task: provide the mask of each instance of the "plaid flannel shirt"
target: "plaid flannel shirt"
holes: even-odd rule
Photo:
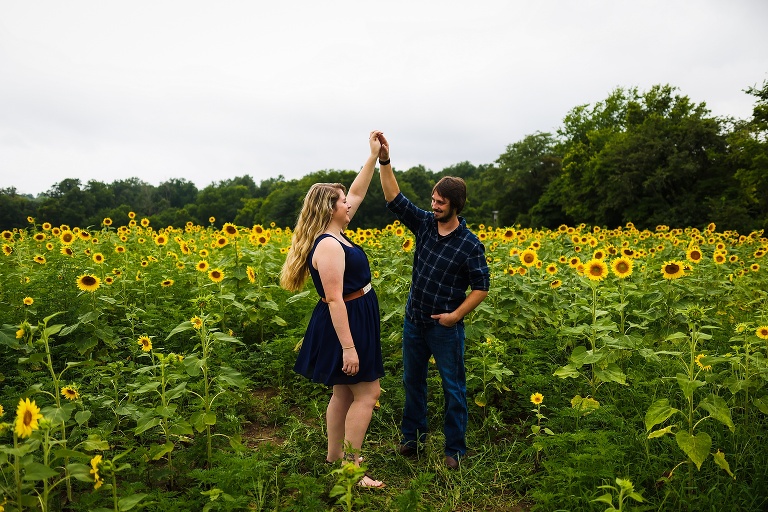
[[[414,233],[416,241],[411,285],[406,308],[406,315],[411,322],[422,327],[432,325],[437,322],[430,315],[454,311],[465,300],[467,288],[488,291],[490,286],[490,276],[483,245],[476,236],[468,229],[464,218],[459,217],[460,226],[447,236],[439,236],[437,223],[432,212],[422,210],[416,206],[401,193],[386,205],[389,210],[396,214],[400,221]]]

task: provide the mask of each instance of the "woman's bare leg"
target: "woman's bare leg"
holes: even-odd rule
[[[327,458],[328,461],[335,461],[341,459],[343,455],[345,439],[345,424],[349,409],[353,402],[354,396],[348,385],[333,385],[333,394],[328,404],[326,413],[327,431],[328,435]]]

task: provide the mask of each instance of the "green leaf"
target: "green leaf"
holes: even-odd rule
[[[193,329],[192,323],[189,321],[186,321],[182,322],[173,329],[166,338],[167,341],[170,338],[175,334],[186,331],[192,329]]]
[[[59,472],[54,470],[43,464],[36,462],[28,462],[24,464],[25,471],[24,480],[31,480],[35,481],[48,479],[59,475]]]
[[[676,434],[676,440],[678,445],[688,456],[692,460],[699,470],[709,454],[712,443],[711,437],[706,432],[701,432],[693,436],[686,431],[681,431]]]
[[[709,412],[711,417],[719,421],[728,427],[731,432],[735,432],[735,427],[731,417],[730,410],[726,402],[722,397],[713,394],[703,399],[699,404],[699,407]]]
[[[75,415],[75,419],[78,424],[82,426],[85,423],[90,419],[92,413],[90,411],[84,410],[86,411],[78,411]]]
[[[648,439],[652,439],[660,437],[662,437],[667,434],[672,434],[672,429],[676,426],[674,425],[670,425],[662,429],[659,429],[655,431],[650,433],[647,437]]]
[[[173,442],[169,441],[164,444],[160,445],[152,445],[150,449],[150,454],[151,460],[159,460],[168,453],[172,452],[175,447]]]
[[[192,414],[190,418],[190,422],[195,429],[199,432],[205,431],[205,424],[204,419],[205,413],[201,411]]]
[[[151,382],[146,383],[136,390],[136,394],[141,394],[153,391],[158,387],[160,386],[160,382],[155,381],[151,381]]]
[[[305,297],[310,294],[310,291],[304,291],[290,297],[285,300],[286,304],[290,304],[299,300]]]
[[[687,399],[690,400],[692,399],[694,391],[702,386],[706,385],[706,381],[695,380],[697,379],[691,380],[687,375],[680,373],[676,374],[676,379],[684,394]]]
[[[718,466],[724,470],[734,479],[736,479],[735,475],[731,472],[729,464],[725,458],[725,454],[719,450],[713,454],[714,461]]]
[[[680,410],[670,407],[668,399],[664,398],[656,401],[651,405],[646,413],[645,420],[646,431],[650,431],[655,425],[662,423],[678,412]]]
[[[136,493],[123,498],[118,501],[118,507],[120,512],[131,510],[133,508],[142,500],[148,495],[145,493]]]
[[[595,376],[605,382],[615,382],[619,384],[626,385],[626,375],[616,363],[609,363],[606,369],[595,368],[594,372]]]
[[[755,397],[752,401],[755,406],[764,414],[768,414],[768,399],[767,401],[765,397]]]
[[[562,379],[567,378],[576,378],[580,376],[580,373],[576,367],[572,364],[569,364],[555,371],[552,375],[562,378]]]
[[[288,325],[286,321],[282,318],[279,316],[275,315],[272,319],[271,321],[276,324],[280,326],[284,327]]]
[[[593,500],[590,501],[594,502],[600,502],[605,503],[612,506],[612,496],[609,492]]]
[[[205,424],[211,426],[216,424],[216,414],[212,412],[209,412],[204,414],[204,420],[203,420]]]
[[[69,475],[80,481],[93,483],[93,479],[90,472],[90,466],[85,464],[79,463],[71,463],[66,466]]]
[[[576,346],[572,352],[569,358],[574,367],[578,368],[584,365],[585,361],[589,354],[585,346]]]
[[[145,416],[138,421],[136,429],[134,431],[135,434],[139,434],[156,426],[160,424],[162,420],[158,417],[154,416],[147,417]]]

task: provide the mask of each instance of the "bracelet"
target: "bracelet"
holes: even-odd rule
[[[390,164],[390,160],[389,157],[386,161],[379,160],[380,165],[386,165]]]
[[[344,350],[355,348],[355,345],[351,345],[353,346],[346,347],[342,347],[343,351]]]

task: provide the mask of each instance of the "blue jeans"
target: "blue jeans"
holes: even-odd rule
[[[464,358],[464,348],[465,336],[463,324],[447,327],[437,324],[427,327],[418,327],[406,318],[403,330],[403,352],[405,401],[401,426],[402,439],[401,443],[416,447],[416,443],[425,441],[427,429],[427,379],[429,359],[433,355],[441,378],[445,402],[443,431],[445,436],[445,456],[460,457],[466,453],[466,434],[468,415]]]

